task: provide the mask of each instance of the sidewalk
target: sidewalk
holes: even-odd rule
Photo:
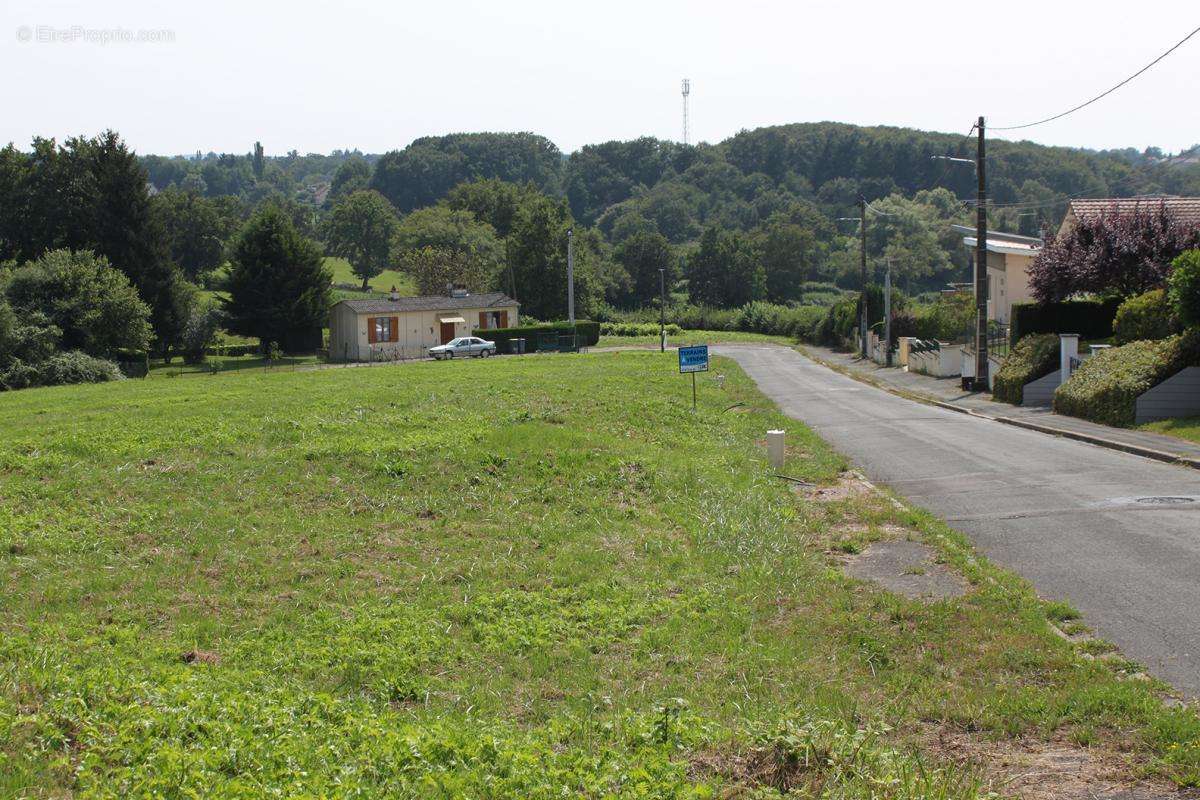
[[[991,394],[964,392],[959,378],[936,378],[895,368],[886,368],[849,354],[811,345],[804,345],[801,350],[820,363],[891,392],[960,412],[976,415],[1004,423],[1066,437],[1167,462],[1176,463],[1200,469],[1200,446],[1177,438],[1155,433],[1107,426],[1072,417],[1055,414],[1049,407],[1021,407],[991,400]]]

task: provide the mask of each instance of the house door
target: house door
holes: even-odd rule
[[[440,322],[440,343],[445,344],[451,341],[455,336],[455,324],[452,322]]]

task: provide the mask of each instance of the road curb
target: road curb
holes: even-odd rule
[[[915,392],[900,389],[825,360],[813,354],[805,348],[800,348],[803,354],[820,365],[858,381],[900,397],[935,406],[946,410],[1046,434],[1053,435],[1163,462],[1200,470],[1200,459],[1114,440],[1081,432],[1049,426],[1009,417],[991,415]]]

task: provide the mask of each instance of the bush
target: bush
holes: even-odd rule
[[[1015,343],[1033,333],[1077,333],[1083,339],[1104,339],[1113,335],[1113,321],[1120,302],[1119,297],[1102,300],[1076,300],[1051,303],[1014,303],[1012,309],[1010,341]]]
[[[569,322],[554,322],[508,328],[488,329],[474,329],[473,335],[496,343],[498,352],[502,353],[509,352],[509,342],[513,339],[522,338],[526,340],[526,352],[536,352],[540,336],[550,335],[569,336],[573,332]],[[597,344],[600,334],[600,323],[588,320],[577,320],[575,330],[580,346],[593,346]]]
[[[1110,425],[1126,426],[1134,424],[1137,397],[1187,366],[1200,366],[1200,329],[1191,329],[1183,334],[1157,341],[1139,341],[1105,351],[1084,362],[1071,378],[1056,391],[1054,398],[1054,411]]]
[[[1172,263],[1173,270],[1168,279],[1168,295],[1177,317],[1182,324],[1195,327],[1200,326],[1200,250],[1190,250],[1176,258]]]
[[[44,361],[32,365],[15,359],[0,376],[0,389],[12,390],[38,386],[47,386],[65,384],[92,383],[120,380],[124,377],[116,363],[108,360],[95,358],[77,350],[54,354]]]
[[[755,301],[747,304],[736,311],[733,318],[733,323],[736,330],[772,335],[798,337],[807,332],[824,313],[823,309],[812,307],[792,307]]]
[[[645,337],[658,337],[660,333],[660,327],[659,323],[621,322],[605,322],[600,325],[600,336]],[[674,336],[682,333],[682,329],[674,323],[665,325],[665,331],[668,336]]]
[[[1053,373],[1059,366],[1060,352],[1060,338],[1054,334],[1035,334],[1026,337],[1018,342],[1004,361],[993,381],[993,398],[1019,406],[1023,400],[1023,388],[1028,383]]]
[[[1117,309],[1113,324],[1113,333],[1115,342],[1121,345],[1140,340],[1159,340],[1180,332],[1180,327],[1164,289],[1156,289],[1126,300]]]
[[[219,308],[212,306],[203,306],[197,305],[191,311],[181,337],[181,348],[186,364],[199,364],[205,360],[209,347],[215,342],[220,326],[222,318]]]
[[[121,380],[124,376],[113,361],[93,357],[78,351],[69,351],[53,355],[38,366],[42,385],[93,383]]]

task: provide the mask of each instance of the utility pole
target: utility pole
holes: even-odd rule
[[[575,324],[574,296],[573,275],[573,229],[569,229],[567,233],[568,244],[567,261],[567,281],[568,285],[567,289],[568,315],[570,325],[574,328]]]
[[[977,123],[978,136],[976,169],[978,186],[977,195],[977,211],[976,236],[977,240],[975,274],[976,324],[975,328],[976,362],[974,385],[976,390],[988,388],[989,363],[987,342],[988,322],[987,305],[988,297],[987,221],[986,200],[985,153],[985,119],[981,114]]]
[[[891,301],[892,287],[891,276],[892,258],[886,259],[886,267],[884,287],[884,310],[885,318],[884,327],[885,335],[884,339],[885,343],[885,363],[887,367],[892,367],[891,336]]]
[[[864,359],[868,357],[868,312],[867,307],[868,303],[867,288],[867,236],[866,229],[867,215],[866,211],[867,205],[864,195],[859,197],[860,218],[860,282],[861,286],[860,341],[861,354]]]
[[[659,268],[660,276],[660,352],[665,352],[665,304],[666,300],[665,289],[665,268]]]

